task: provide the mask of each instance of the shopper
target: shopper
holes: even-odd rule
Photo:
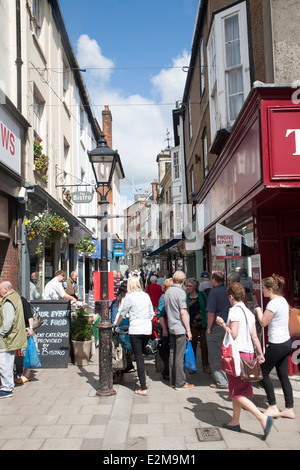
[[[266,392],[269,406],[266,412],[267,415],[275,417],[295,418],[295,414],[293,408],[294,404],[292,388],[288,376],[288,368],[289,356],[292,349],[292,340],[289,334],[289,306],[282,294],[285,282],[284,277],[275,274],[262,280],[262,292],[264,296],[270,299],[263,314],[260,307],[255,307],[255,312],[262,327],[268,326],[268,343],[265,354],[265,362],[262,366],[263,379],[262,383]],[[269,375],[274,366],[275,368],[283,390],[285,401],[285,410],[281,411],[277,408],[274,388]]]
[[[187,383],[184,365],[184,358],[187,342],[187,338],[190,342],[192,338],[188,311],[187,306],[186,293],[182,288],[184,284],[186,276],[182,271],[176,271],[173,276],[173,283],[165,294],[164,299],[164,304],[168,319],[168,324],[170,335],[170,350],[169,367],[170,385],[175,387],[178,390],[184,390],[193,388],[195,385]]]
[[[169,278],[164,281],[162,288],[164,293],[160,296],[157,314],[158,321],[162,328],[161,344],[159,349],[159,353],[163,362],[164,366],[162,374],[162,378],[169,381],[169,367],[170,345],[170,338],[168,326],[168,319],[166,313],[164,302],[164,298],[165,294],[170,287],[173,283],[173,278]]]
[[[232,308],[230,308],[227,323],[222,317],[217,316],[216,321],[218,325],[231,334],[232,338],[236,340],[240,354],[245,360],[253,360],[254,354],[253,344],[255,346],[259,363],[263,364],[264,360],[261,345],[257,336],[255,324],[255,318],[251,311],[247,308],[243,302],[245,295],[244,287],[239,282],[233,282],[230,286],[227,291]],[[250,399],[253,395],[252,383],[248,382],[242,382],[239,377],[228,376],[229,394],[233,402],[233,416],[230,422],[223,424],[223,428],[238,432],[242,431],[239,425],[241,409],[243,408],[252,413],[259,420],[264,432],[264,439],[266,439],[273,423],[273,418],[262,413]]]
[[[149,294],[153,307],[154,311],[158,307],[158,303],[160,298],[163,293],[162,287],[158,284],[157,283],[158,280],[156,276],[154,276],[154,275],[150,277],[150,284],[147,285],[146,289],[146,293]]]
[[[0,378],[1,382],[0,389],[0,398],[5,398],[12,397],[14,389],[14,363],[16,350],[28,347],[27,346],[27,339],[22,302],[20,296],[13,288],[12,284],[8,281],[4,281],[0,283],[0,295],[1,299],[0,306]]]
[[[191,278],[187,280],[186,285],[188,309],[190,318],[190,324],[192,336],[192,345],[195,357],[196,360],[197,356],[197,351],[198,341],[200,338],[201,359],[203,371],[208,374],[211,373],[208,360],[208,354],[206,338],[206,328],[207,324],[206,311],[206,304],[207,296],[205,291],[199,291],[199,281],[195,278]]]
[[[230,306],[226,288],[224,284],[224,275],[220,272],[214,272],[211,279],[212,289],[209,294],[207,300],[207,326],[206,335],[208,351],[208,357],[209,363],[215,382],[209,386],[213,388],[221,388],[219,389],[227,388],[227,374],[221,370],[221,351],[224,335],[224,330],[217,325],[216,321],[216,317],[220,315],[226,323],[228,317],[228,313]]]
[[[143,352],[152,333],[152,319],[154,314],[152,304],[149,295],[142,291],[138,278],[135,275],[128,278],[127,287],[127,293],[121,307],[117,321],[114,321],[114,325],[117,326],[121,323],[122,319],[128,316],[129,318],[129,336],[136,362],[138,375],[141,388],[135,391],[135,394],[145,396],[147,395],[147,387]]]

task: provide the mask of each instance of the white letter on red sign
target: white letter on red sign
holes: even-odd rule
[[[293,132],[295,132],[295,138],[296,152],[292,155],[300,155],[300,129],[288,129],[286,133],[286,137],[287,137]]]

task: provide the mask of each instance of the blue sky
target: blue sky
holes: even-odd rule
[[[133,186],[139,189],[151,189],[151,183],[157,176],[156,155],[167,146],[166,138],[167,128],[172,134],[172,111],[175,107],[176,100],[181,100],[186,76],[181,67],[188,65],[193,31],[198,4],[198,0],[84,0],[58,0],[69,36],[80,66],[87,69],[83,76],[94,112],[102,126],[101,113],[105,105],[109,105],[113,119],[113,148],[118,149],[127,179],[122,182],[122,191],[127,194],[133,194]]]

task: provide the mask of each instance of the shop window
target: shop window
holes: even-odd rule
[[[1,215],[0,220],[0,237],[8,238],[9,236],[9,216],[8,199],[4,198],[5,197],[0,196],[0,211]]]

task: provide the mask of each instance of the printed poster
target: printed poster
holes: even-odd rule
[[[235,232],[220,224],[216,224],[216,259],[241,259],[241,251],[242,237],[239,233]]]

